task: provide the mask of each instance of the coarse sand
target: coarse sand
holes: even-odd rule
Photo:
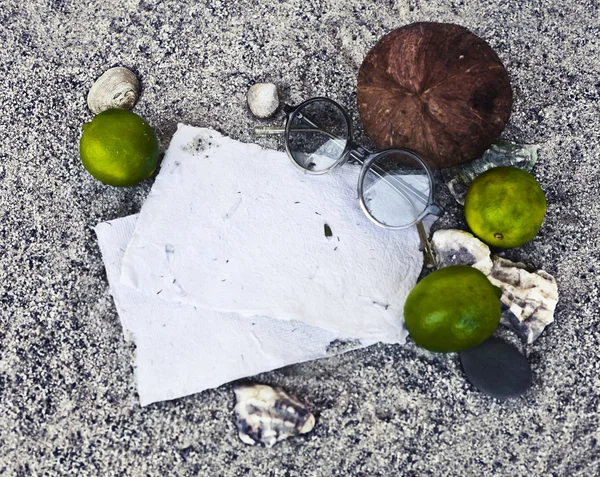
[[[0,474],[9,476],[52,475],[338,476],[600,476],[600,378],[599,374],[600,208],[600,5],[597,0],[473,0],[429,1],[425,0],[157,1],[0,0]],[[163,152],[179,122],[218,129],[233,138],[281,148],[277,138],[255,138],[251,129],[258,121],[249,113],[244,96],[254,82],[275,82],[284,101],[292,104],[316,95],[328,96],[347,106],[355,121],[357,140],[369,145],[357,116],[355,78],[363,57],[382,35],[396,27],[423,20],[459,23],[490,42],[508,69],[515,96],[512,118],[502,138],[541,145],[534,173],[548,197],[547,217],[538,236],[526,246],[504,253],[509,258],[534,264],[557,277],[560,295],[555,322],[530,346],[518,345],[532,363],[534,387],[522,398],[501,403],[478,392],[464,379],[456,354],[436,355],[413,346],[376,346],[333,358],[286,368],[256,377],[257,382],[280,385],[306,402],[318,418],[313,432],[266,449],[245,446],[236,435],[232,415],[234,396],[230,385],[174,401],[139,407],[132,373],[133,346],[125,341],[108,288],[93,228],[98,222],[138,212],[153,181],[122,190],[100,184],[83,169],[77,152],[82,124],[92,118],[84,99],[95,79],[112,66],[127,66],[137,73],[144,89],[135,110],[155,126]],[[438,198],[447,213],[435,226],[466,228],[461,209],[441,184]],[[503,329],[498,334],[516,343],[514,333]],[[279,124],[281,114],[274,119],[260,124]]]

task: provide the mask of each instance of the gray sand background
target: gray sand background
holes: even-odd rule
[[[600,97],[600,6],[596,0],[571,2],[535,0],[377,1],[356,0],[261,2],[256,0],[164,1],[0,0],[0,455],[0,475],[405,476],[600,476],[600,398],[598,314],[600,263],[600,118],[598,104]],[[503,137],[520,142],[541,144],[535,173],[548,197],[548,213],[540,234],[529,244],[505,255],[534,264],[557,276],[561,297],[554,324],[531,346],[520,346],[534,366],[534,386],[524,398],[502,403],[479,393],[464,380],[456,355],[433,355],[414,346],[377,346],[331,359],[289,367],[257,377],[260,382],[281,385],[306,401],[319,420],[313,433],[267,449],[246,447],[236,436],[231,411],[235,400],[230,385],[181,399],[139,408],[131,365],[135,349],[126,343],[110,296],[93,227],[98,222],[138,212],[151,186],[151,180],[130,189],[114,189],[93,180],[81,166],[77,149],[83,123],[92,118],[84,99],[94,80],[111,66],[131,67],[140,77],[144,92],[135,110],[155,127],[164,151],[179,122],[218,129],[237,140],[252,141],[254,120],[244,102],[248,86],[260,80],[278,83],[283,99],[292,103],[317,95],[330,96],[348,107],[355,119],[358,139],[368,144],[357,118],[354,80],[363,57],[378,38],[395,27],[422,20],[460,23],[489,41],[509,70],[515,96],[513,115]],[[442,189],[439,200],[448,211],[438,227],[465,227],[460,210]],[[260,144],[278,148],[275,139]],[[515,342],[512,332],[499,333]]]

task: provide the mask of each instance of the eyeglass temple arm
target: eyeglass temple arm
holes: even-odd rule
[[[433,249],[422,221],[420,221],[416,224],[417,230],[419,235],[425,258],[425,263],[431,265],[434,269],[438,269],[438,264],[434,254]]]
[[[297,128],[290,129],[293,132],[311,132],[315,130],[323,133],[335,141],[342,141],[344,140],[328,131],[321,128],[315,123],[305,116],[301,118],[310,125],[313,129]],[[256,126],[254,129],[255,134],[259,135],[263,135],[284,134],[286,130],[285,125],[284,127],[262,126]],[[286,104],[283,109],[286,114],[289,114],[297,108]],[[368,152],[362,147],[360,153],[364,151]]]
[[[285,134],[285,129],[284,127],[272,126],[256,126],[254,129],[255,134],[262,136],[281,134]]]

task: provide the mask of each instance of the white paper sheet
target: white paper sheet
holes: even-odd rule
[[[371,223],[360,209],[356,191],[359,167],[348,165],[322,176],[307,175],[292,165],[286,154],[231,140],[215,131],[180,125],[170,145],[153,188],[142,210],[134,235],[124,258],[121,282],[143,293],[208,309],[300,321],[348,336],[392,343],[403,343],[407,334],[403,326],[403,305],[422,268],[422,259],[415,227],[402,231],[385,230]],[[332,237],[325,237],[326,223],[332,231]]]
[[[105,265],[111,292],[127,339],[132,337],[136,345],[134,374],[141,405],[177,398],[219,386],[227,382],[296,363],[322,358],[371,344],[369,340],[349,340],[340,334],[293,321],[283,321],[265,317],[246,318],[232,313],[220,313],[196,308],[192,306],[161,300],[157,295],[147,295],[122,285],[119,280],[123,256],[134,230],[136,215],[97,224],[95,229]]]

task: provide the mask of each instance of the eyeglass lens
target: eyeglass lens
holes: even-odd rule
[[[379,223],[391,227],[402,227],[414,224],[427,208],[430,196],[430,180],[428,172],[419,161],[404,152],[391,150],[380,155],[371,163],[365,172],[361,188],[363,203],[368,213]]]
[[[342,158],[347,145],[350,133],[350,126],[343,111],[335,104],[328,101],[317,100],[309,103],[294,112],[289,118],[287,142],[290,154],[297,165],[306,170],[314,173],[325,172],[335,166]]]

